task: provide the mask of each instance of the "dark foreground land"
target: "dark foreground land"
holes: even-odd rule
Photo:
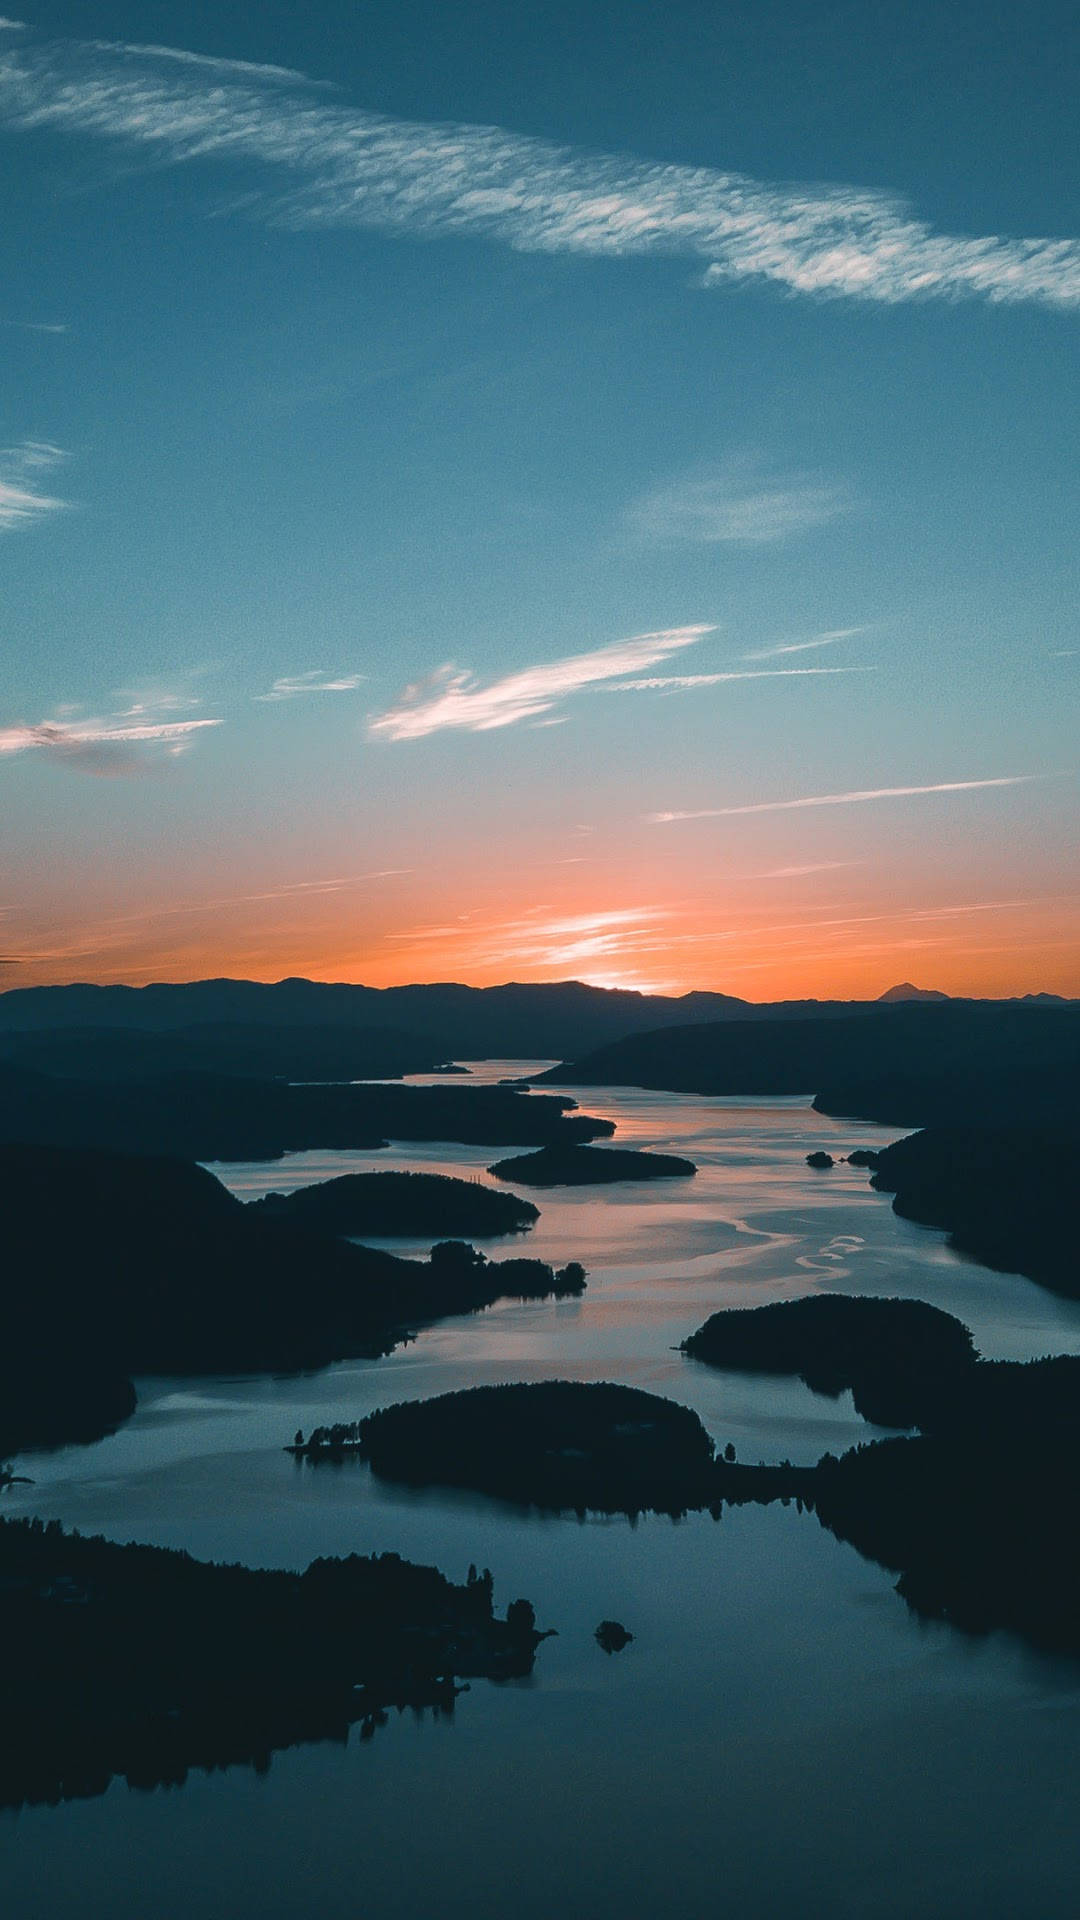
[[[907,1302],[843,1302],[880,1310],[849,1321],[846,1358],[834,1362],[833,1383],[844,1374],[880,1393],[886,1327],[894,1322],[903,1359],[888,1390],[905,1394],[926,1425],[908,1437],[878,1441],[805,1468],[737,1464],[730,1447],[720,1456],[695,1413],[654,1395],[607,1383],[553,1382],[477,1389],[382,1410],[351,1428],[317,1433],[295,1450],[316,1461],[356,1453],[381,1477],[413,1485],[457,1487],[552,1511],[672,1514],[705,1508],[719,1518],[724,1504],[797,1500],[843,1541],[898,1574],[898,1592],[921,1614],[976,1633],[1005,1628],[1035,1646],[1080,1655],[1080,1560],[1075,1551],[1075,1488],[1080,1470],[1080,1358],[1062,1357],[1024,1364],[978,1361],[965,1329],[943,1315],[914,1329]],[[789,1308],[769,1308],[760,1330],[743,1327],[724,1348],[722,1365],[734,1368],[738,1346],[756,1371],[771,1357],[775,1370],[815,1375],[832,1313],[778,1320]],[[934,1374],[933,1386],[919,1375],[920,1353]]]
[[[488,1172],[502,1180],[514,1180],[528,1186],[575,1186],[690,1177],[697,1173],[695,1163],[678,1156],[627,1149],[595,1149],[590,1147],[556,1144],[530,1154],[505,1158],[489,1167]]]
[[[153,1076],[115,1083],[62,1078],[0,1062],[0,1142],[72,1147],[103,1147],[130,1153],[172,1154],[199,1161],[269,1159],[308,1149],[379,1149],[390,1140],[441,1140],[484,1145],[532,1146],[561,1142],[573,1144],[611,1135],[613,1124],[572,1111],[576,1103],[567,1096],[535,1096],[510,1088],[460,1085],[408,1086],[398,1084],[308,1085],[193,1072]]]
[[[271,1193],[250,1206],[267,1217],[340,1235],[421,1237],[426,1234],[493,1236],[527,1231],[540,1216],[533,1203],[483,1185],[479,1181],[429,1173],[388,1171],[346,1175],[300,1189],[290,1195]]]
[[[369,1735],[394,1706],[452,1712],[458,1680],[471,1676],[514,1678],[530,1673],[539,1637],[528,1601],[513,1602],[503,1622],[494,1616],[490,1573],[456,1586],[435,1570],[389,1555],[316,1561],[302,1574],[199,1563],[184,1553],[82,1537],[37,1521],[0,1521],[0,1643],[4,1648],[4,1737],[0,1747],[0,1806],[15,1806],[102,1794],[116,1775],[138,1788],[181,1783],[190,1770],[246,1765],[265,1771],[275,1750],[314,1740],[346,1740],[354,1722]]]
[[[29,1147],[0,1147],[0,1217],[4,1221],[3,1341],[0,1345],[0,1456],[27,1448],[97,1439],[128,1417],[134,1406],[132,1375],[299,1371],[351,1356],[384,1354],[421,1323],[487,1306],[500,1297],[535,1298],[581,1292],[586,1276],[576,1265],[557,1274],[546,1263],[526,1258],[495,1262],[461,1242],[439,1243],[427,1262],[412,1261],[294,1226],[238,1201],[206,1170],[179,1160]]]

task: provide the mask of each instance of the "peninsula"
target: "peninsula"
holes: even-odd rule
[[[354,1723],[369,1736],[394,1708],[452,1713],[459,1681],[475,1675],[507,1680],[530,1674],[539,1640],[531,1603],[516,1599],[501,1620],[493,1611],[491,1574],[472,1571],[466,1585],[455,1585],[432,1567],[413,1565],[394,1554],[317,1560],[302,1574],[202,1563],[181,1552],[85,1537],[36,1521],[0,1521],[0,1637],[5,1648],[4,1738],[0,1752],[0,1807],[14,1807],[103,1794],[116,1775],[138,1788],[181,1784],[190,1770],[243,1765],[266,1771],[273,1752],[308,1741],[346,1740]]]

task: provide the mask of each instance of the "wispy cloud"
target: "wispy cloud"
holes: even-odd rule
[[[732,544],[749,546],[768,545],[821,527],[850,510],[850,498],[843,486],[804,474],[770,478],[743,460],[711,473],[682,479],[653,491],[632,505],[626,516],[626,527],[635,537],[654,544]]]
[[[0,16],[0,31],[11,31],[16,32],[27,31],[27,23],[6,17]]]
[[[3,327],[15,330],[53,335],[62,335],[69,331],[67,323],[45,322],[34,322],[5,318],[0,321]]]
[[[444,730],[488,731],[540,718],[572,694],[646,668],[699,641],[713,626],[693,625],[634,636],[596,650],[527,668],[484,685],[450,663],[406,689],[391,708],[369,721],[370,732],[377,737],[395,741],[420,738]]]
[[[29,725],[23,724],[0,729],[0,757],[38,751],[64,766],[104,777],[121,776],[138,772],[148,764],[145,755],[159,748],[174,757],[186,751],[197,732],[222,725],[218,718],[165,722],[125,723],[124,716],[78,720],[56,719]]]
[[[776,678],[832,676],[840,674],[873,672],[875,668],[867,666],[844,666],[840,667],[827,667],[721,671],[696,675],[653,676],[623,681],[607,690],[615,692],[638,691],[676,691],[689,690],[731,682]]]
[[[96,41],[88,43],[89,50],[106,56],[117,55],[154,62],[168,62],[220,76],[228,76],[264,83],[288,82],[308,87],[329,85],[324,82],[312,82],[301,71],[283,66],[207,55],[157,44]]]
[[[54,43],[9,49],[0,60],[0,116],[15,129],[49,127],[139,147],[162,161],[229,160],[270,173],[269,191],[245,195],[244,207],[282,224],[368,228],[427,237],[467,233],[523,251],[601,255],[665,255],[698,261],[706,286],[754,280],[805,295],[891,302],[969,297],[1074,307],[1080,303],[1080,243],[1072,239],[937,233],[899,197],[859,186],[771,183],[706,167],[678,166],[563,147],[493,127],[412,122],[350,108],[285,70],[208,60],[181,49]]]
[[[796,878],[863,865],[862,861],[841,860],[782,866],[745,876],[749,880],[764,880]]]
[[[268,692],[253,696],[257,700],[263,702],[274,702],[292,699],[312,694],[349,692],[354,691],[369,677],[360,672],[333,677],[322,670],[312,670],[293,676],[282,676],[275,680]]]
[[[866,626],[832,630],[805,640],[780,644],[741,656],[747,660],[764,660],[822,648],[862,636],[870,630]]]
[[[1010,787],[1055,777],[1047,774],[1032,773],[973,780],[879,788],[723,807],[692,810],[668,810],[645,815],[647,822],[659,824],[747,815],[771,812],[864,803],[896,798]]]
[[[66,456],[62,450],[46,442],[26,441],[19,445],[0,450],[0,529],[9,530],[25,526],[45,515],[62,510],[68,503],[41,491],[38,476],[61,462]]]

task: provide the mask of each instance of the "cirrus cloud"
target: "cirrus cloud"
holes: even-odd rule
[[[38,476],[67,458],[63,450],[46,442],[28,440],[0,451],[0,530],[10,530],[26,526],[42,517],[63,509],[68,503],[41,490]]]
[[[915,785],[896,786],[693,810],[669,810],[650,813],[644,817],[650,824],[664,824],[793,810],[875,802],[890,799],[1012,787],[1055,777],[1051,774],[1029,773],[1019,775]]]
[[[60,719],[0,728],[0,758],[28,752],[40,752],[65,767],[105,777],[121,776],[139,772],[150,762],[144,756],[158,747],[174,758],[187,750],[197,732],[222,725],[218,718],[152,723],[125,724],[122,716],[109,718],[77,720]]]
[[[252,697],[261,702],[276,702],[321,693],[353,692],[367,679],[368,675],[358,672],[334,677],[322,670],[311,670],[295,675],[278,677],[267,692]]]
[[[753,281],[812,298],[844,298],[885,303],[978,297],[994,303],[1031,302],[1070,309],[1080,305],[1080,243],[1074,238],[961,235],[935,231],[898,195],[852,185],[770,182],[710,167],[671,164],[562,146],[493,126],[413,122],[340,104],[301,76],[240,61],[215,62],[182,49],[90,42],[11,46],[0,58],[0,121],[14,129],[48,128],[135,147],[165,163],[215,160],[246,167],[244,210],[284,226],[364,228],[425,238],[465,234],[523,251],[601,256],[662,255],[696,261],[706,287]]]
[[[415,739],[446,730],[491,731],[545,716],[570,695],[643,670],[698,642],[704,635],[715,630],[711,625],[693,625],[637,635],[591,651],[520,670],[485,684],[449,662],[422,680],[406,688],[392,707],[368,721],[372,736],[393,741]]]

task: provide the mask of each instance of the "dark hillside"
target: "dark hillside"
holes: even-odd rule
[[[868,1081],[886,1075],[946,1074],[958,1071],[1059,1068],[1068,1060],[1080,1070],[1080,1007],[1045,1008],[1015,1003],[901,1002],[846,1021],[799,1020],[743,1021],[655,1031],[619,1041],[539,1076],[538,1084],[627,1085],[707,1095],[806,1094],[850,1080]]]

